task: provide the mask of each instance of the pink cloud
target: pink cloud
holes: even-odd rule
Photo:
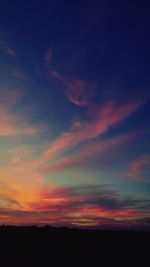
[[[58,71],[53,69],[54,70],[50,70],[50,74],[59,82],[64,86],[66,87],[67,91],[66,90],[66,95],[69,101],[76,105],[81,106],[85,106],[90,104],[90,101],[91,99],[94,95],[97,89],[97,85],[95,84],[90,84],[82,80],[75,80],[71,81],[71,80],[66,78],[59,73]]]
[[[134,171],[138,171],[145,166],[148,165],[150,166],[150,155],[142,155],[141,157],[133,161],[130,165],[131,170]]]
[[[141,172],[145,167],[150,166],[150,155],[142,155],[142,156],[138,158],[133,160],[129,165],[129,170],[124,173],[125,176],[133,178],[136,180],[142,179],[140,178],[142,177]]]
[[[136,101],[120,106],[109,102],[102,105],[102,107],[98,108],[93,113],[89,119],[88,121],[75,121],[69,131],[62,134],[55,140],[51,143],[48,149],[44,152],[43,157],[46,161],[53,157],[83,142],[96,138],[105,133],[111,128],[115,126],[127,118],[133,113],[140,107],[142,103],[140,101]]]
[[[79,106],[83,106],[91,104],[90,103],[90,98],[94,96],[97,89],[97,85],[95,84],[90,84],[82,80],[79,80],[79,79],[71,81],[71,80],[66,78],[62,75],[55,69],[49,71],[51,75],[52,76],[59,82],[64,86],[66,87],[67,91],[66,90],[66,95],[69,101]]]
[[[70,102],[71,102],[76,105],[81,106],[85,106],[90,104],[90,101],[91,99],[95,94],[97,87],[97,85],[95,84],[90,84],[82,80],[78,79],[74,80],[67,78],[61,74],[58,70],[51,67],[52,63],[52,47],[50,47],[47,52],[45,56],[45,61],[49,68],[49,72],[52,77],[63,86],[66,87],[66,96]]]
[[[125,135],[118,136],[111,138],[107,139],[103,141],[101,141],[91,144],[86,145],[79,150],[75,155],[66,157],[63,159],[56,161],[56,163],[50,164],[46,167],[44,168],[44,172],[47,173],[51,173],[56,171],[56,172],[60,171],[64,169],[71,168],[77,166],[81,166],[88,163],[92,158],[98,155],[99,157],[109,150],[109,153],[112,149],[120,147],[120,146],[129,141],[136,135],[134,134],[127,134]]]
[[[70,83],[68,89],[69,89],[66,94],[68,98],[70,101],[71,102],[77,105],[82,106],[90,104],[90,100],[92,96],[93,97],[97,88],[97,85],[95,84],[90,85],[84,81],[80,80],[73,81],[75,82]]]

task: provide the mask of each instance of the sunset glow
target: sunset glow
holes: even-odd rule
[[[149,74],[150,46],[150,38],[147,34],[150,20],[141,8],[134,9],[134,20],[132,8],[115,8],[104,3],[93,4],[93,9],[87,4],[87,12],[82,4],[64,4],[59,12],[57,4],[51,1],[39,2],[32,0],[21,6],[12,1],[8,7],[5,3],[0,11],[0,138],[0,224],[25,225],[45,225],[110,229],[117,228],[134,228],[145,229],[150,228],[150,124],[149,116],[150,112],[150,78]]]

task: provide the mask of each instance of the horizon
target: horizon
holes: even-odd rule
[[[150,18],[149,13],[150,5],[144,1],[140,4],[130,0],[122,3],[109,0],[103,1],[71,1],[45,1],[32,0],[22,2],[15,0],[8,4],[2,2],[0,10],[0,149],[0,225],[49,225],[53,227],[59,227],[99,229],[119,229],[127,230],[138,229],[143,231],[150,230],[150,121],[150,72]]]
[[[80,226],[74,227],[68,226],[64,226],[46,225],[39,225],[35,224],[25,225],[17,225],[19,224],[13,225],[8,225],[2,224],[1,226],[0,224],[0,229],[2,228],[9,229],[18,228],[18,229],[22,228],[23,229],[25,228],[34,229],[34,228],[39,230],[41,229],[48,230],[52,230],[52,229],[57,231],[58,230],[67,230],[71,232],[72,231],[78,231],[78,230],[82,232],[86,231],[91,232],[95,231],[96,232],[110,232],[116,233],[114,232],[129,233],[145,233],[150,234],[150,228],[145,228],[147,229],[141,228],[120,228],[116,227],[112,228],[104,228],[86,227]]]

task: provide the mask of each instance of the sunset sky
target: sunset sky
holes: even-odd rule
[[[39,0],[17,1],[4,1],[0,5],[0,173],[0,224],[24,225],[35,224],[39,225],[48,224],[55,226],[81,227],[119,229],[137,228],[142,229],[150,229],[150,21],[148,1],[116,1],[87,1]]]

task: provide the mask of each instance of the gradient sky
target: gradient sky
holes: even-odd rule
[[[47,224],[59,226],[102,228],[131,228],[150,229],[150,111],[150,21],[148,1],[133,1],[36,1],[14,1],[0,3],[0,155],[0,224],[35,224],[40,225]]]

